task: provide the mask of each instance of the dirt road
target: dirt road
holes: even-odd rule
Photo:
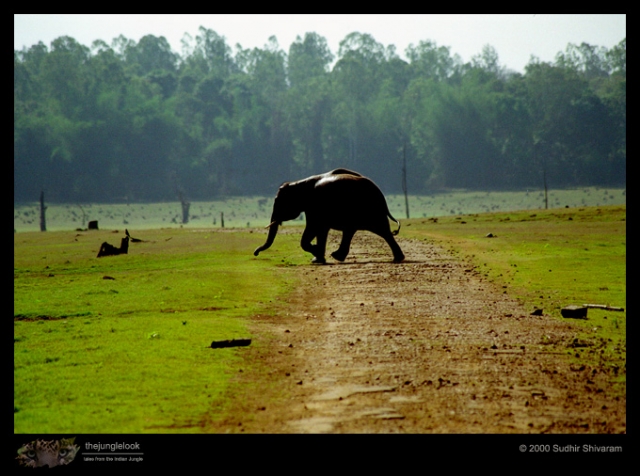
[[[264,433],[626,433],[626,394],[611,387],[611,366],[581,364],[585,352],[599,352],[596,336],[592,341],[576,340],[579,330],[574,322],[545,315],[537,316],[508,296],[508,290],[491,284],[469,264],[461,261],[436,243],[398,239],[407,259],[403,264],[393,264],[386,244],[376,236],[362,232],[356,234],[348,261],[321,266],[311,265],[303,269],[303,282],[288,299],[277,317],[258,316],[254,319],[258,345],[253,356],[265,370],[261,376],[243,372],[238,379],[263,379],[262,391],[237,395],[237,410],[232,418],[220,423],[216,431]],[[328,250],[337,249],[337,235],[331,235]]]

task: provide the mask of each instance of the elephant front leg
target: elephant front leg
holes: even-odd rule
[[[314,257],[312,262],[322,264],[326,263],[324,256],[325,251],[327,234],[324,234],[324,241],[322,238],[322,232],[316,235],[316,231],[308,226],[304,230],[301,240],[301,246],[304,251],[311,253]],[[317,237],[317,244],[311,244],[312,240]]]
[[[342,236],[341,244],[338,249],[331,254],[333,258],[339,261],[344,261],[349,252],[350,248],[350,244],[353,237],[355,233],[355,230],[344,230]]]
[[[316,249],[316,253],[314,253],[315,258],[311,261],[314,263],[325,264],[326,262],[325,256],[327,237],[328,239],[329,228],[321,228],[318,232],[317,236]]]

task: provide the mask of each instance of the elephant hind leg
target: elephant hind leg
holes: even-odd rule
[[[384,239],[390,247],[394,257],[393,262],[397,263],[404,262],[405,256],[395,239],[390,229],[388,228],[383,231],[372,231]]]
[[[338,249],[331,254],[332,257],[338,261],[344,261],[349,252],[350,246],[351,241],[354,235],[356,230],[344,230],[342,236],[341,244]]]
[[[391,248],[394,256],[394,258],[393,262],[397,263],[401,263],[405,260],[405,256],[404,254],[395,240],[391,236],[392,241],[391,243],[388,239],[387,241]]]
[[[401,251],[401,254],[397,256],[394,255],[394,259],[393,262],[396,263],[402,263],[405,259],[405,257],[403,253]]]
[[[393,236],[394,235],[389,235],[389,239],[385,239],[391,248],[394,258],[393,262],[398,263],[402,262],[405,260],[405,256],[401,249],[395,240]]]

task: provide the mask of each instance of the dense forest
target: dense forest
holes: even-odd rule
[[[502,67],[495,49],[488,44],[466,64],[448,48],[427,40],[408,47],[403,60],[392,45],[385,47],[368,34],[352,33],[343,39],[334,57],[322,35],[307,33],[284,51],[272,36],[263,49],[231,48],[217,32],[201,27],[195,37],[184,35],[181,55],[173,51],[165,38],[147,35],[137,43],[121,35],[110,44],[96,40],[89,48],[66,36],[14,52],[14,201],[36,201],[44,189],[48,200],[63,202],[98,202],[175,200],[180,193],[196,201],[231,195],[273,195],[280,183],[339,167],[349,167],[373,178],[386,194],[402,191],[402,169],[405,162],[409,193],[427,193],[448,188],[485,189],[541,188],[544,177],[550,186],[623,185],[626,181],[626,38],[612,49],[586,44],[570,45],[549,64],[532,57],[523,75]]]

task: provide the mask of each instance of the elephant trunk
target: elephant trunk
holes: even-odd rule
[[[255,249],[254,256],[258,256],[259,253],[267,249],[272,245],[278,230],[279,224],[277,221],[272,221],[269,227],[269,231],[267,239],[265,243],[261,246]]]

